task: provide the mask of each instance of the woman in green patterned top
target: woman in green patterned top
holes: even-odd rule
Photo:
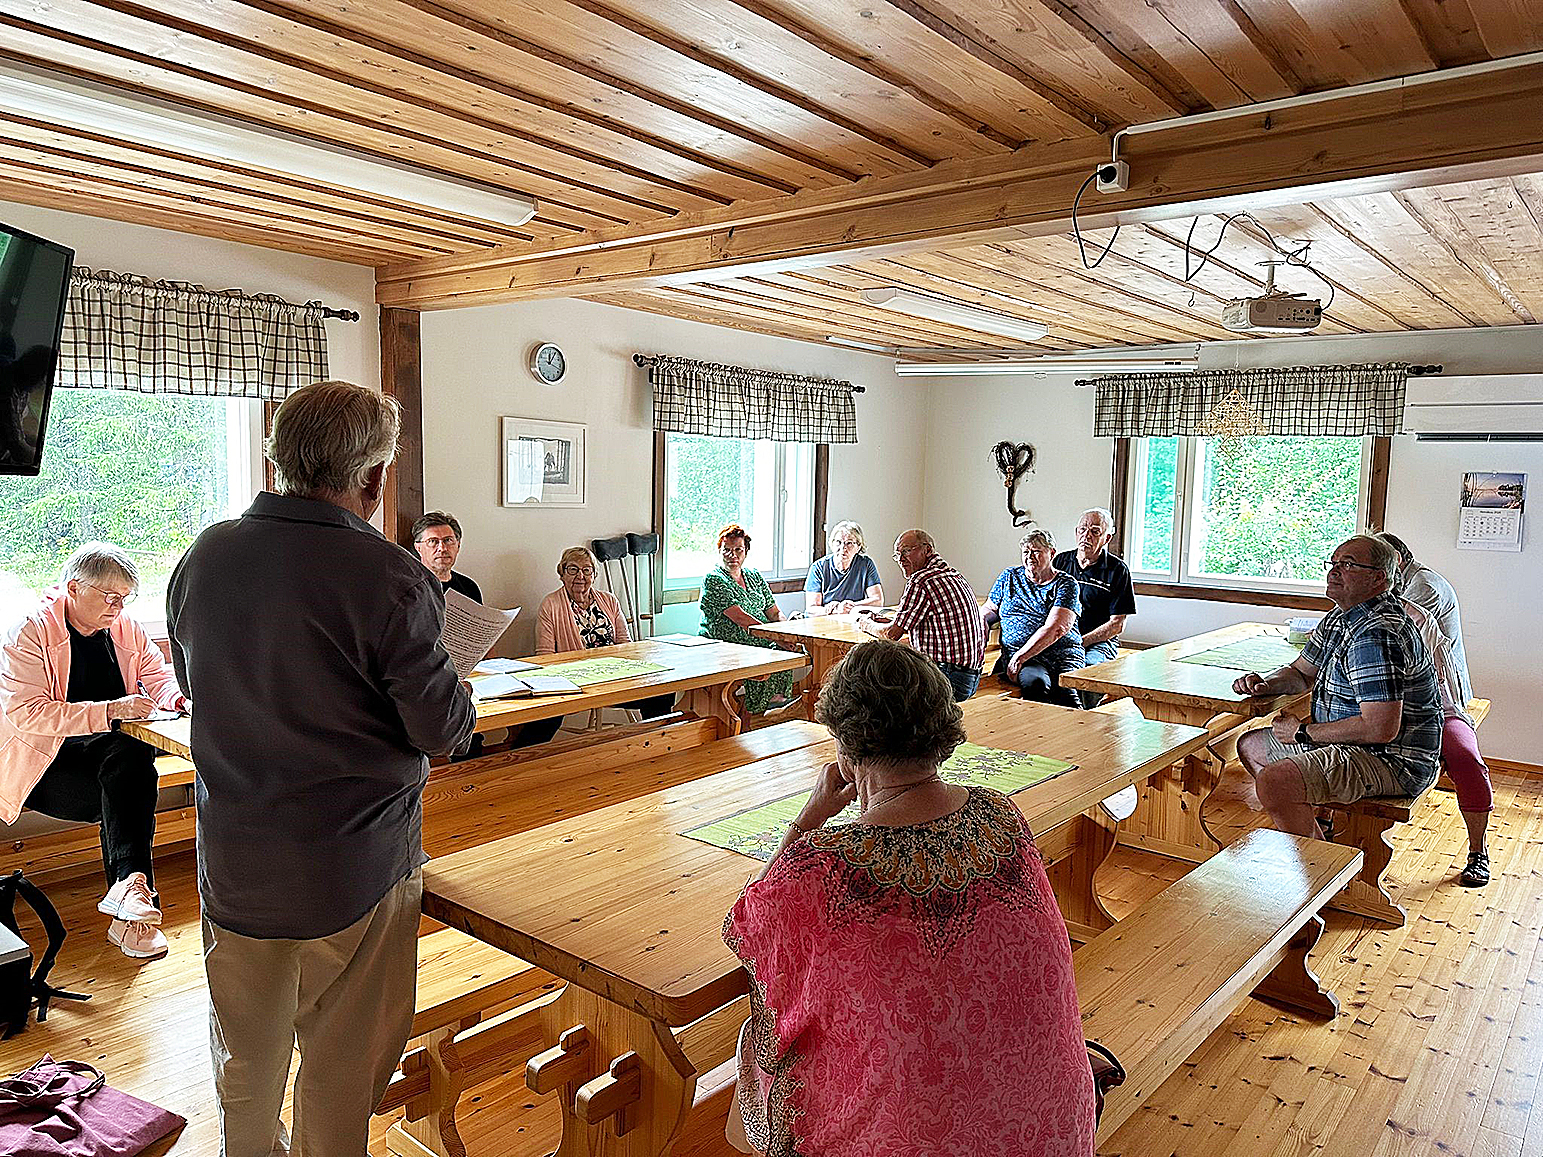
[[[700,600],[701,635],[723,641],[754,646],[773,647],[774,643],[752,634],[748,628],[756,624],[779,621],[781,616],[768,585],[760,574],[744,565],[751,542],[750,534],[740,525],[731,523],[721,531],[717,541],[723,565],[704,576]],[[781,672],[761,679],[749,680],[744,684],[745,708],[756,715],[785,705],[791,700],[792,672]]]

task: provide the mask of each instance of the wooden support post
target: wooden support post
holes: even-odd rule
[[[383,531],[386,537],[402,545],[409,544],[411,526],[424,512],[424,486],[420,314],[412,309],[382,308],[380,312],[381,348],[381,385],[383,393],[396,399],[400,409],[401,424],[397,455],[388,472],[383,503]]]

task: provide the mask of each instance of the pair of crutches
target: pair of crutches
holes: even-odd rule
[[[647,622],[651,636],[654,617],[652,610],[652,561],[647,561],[640,572],[639,559],[649,560],[658,551],[658,535],[653,533],[642,534],[629,533],[611,538],[592,540],[591,549],[605,569],[607,587],[614,595],[618,591],[611,569],[611,563],[616,561],[621,577],[621,593],[625,596],[623,610],[630,624],[634,638],[644,638],[643,623]],[[627,561],[630,557],[632,566],[632,580],[629,586]],[[645,612],[641,606],[645,598],[650,606]],[[649,576],[645,593],[644,575]]]

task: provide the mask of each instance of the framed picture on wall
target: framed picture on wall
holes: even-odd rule
[[[503,506],[548,505],[581,506],[585,504],[585,425],[505,416],[501,418],[502,446]]]

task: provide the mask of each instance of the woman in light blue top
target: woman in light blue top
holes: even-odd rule
[[[816,616],[848,613],[856,606],[882,606],[883,594],[877,566],[865,552],[865,542],[861,527],[853,521],[845,520],[833,526],[828,539],[830,553],[816,561],[810,568],[805,587],[807,615]]]

